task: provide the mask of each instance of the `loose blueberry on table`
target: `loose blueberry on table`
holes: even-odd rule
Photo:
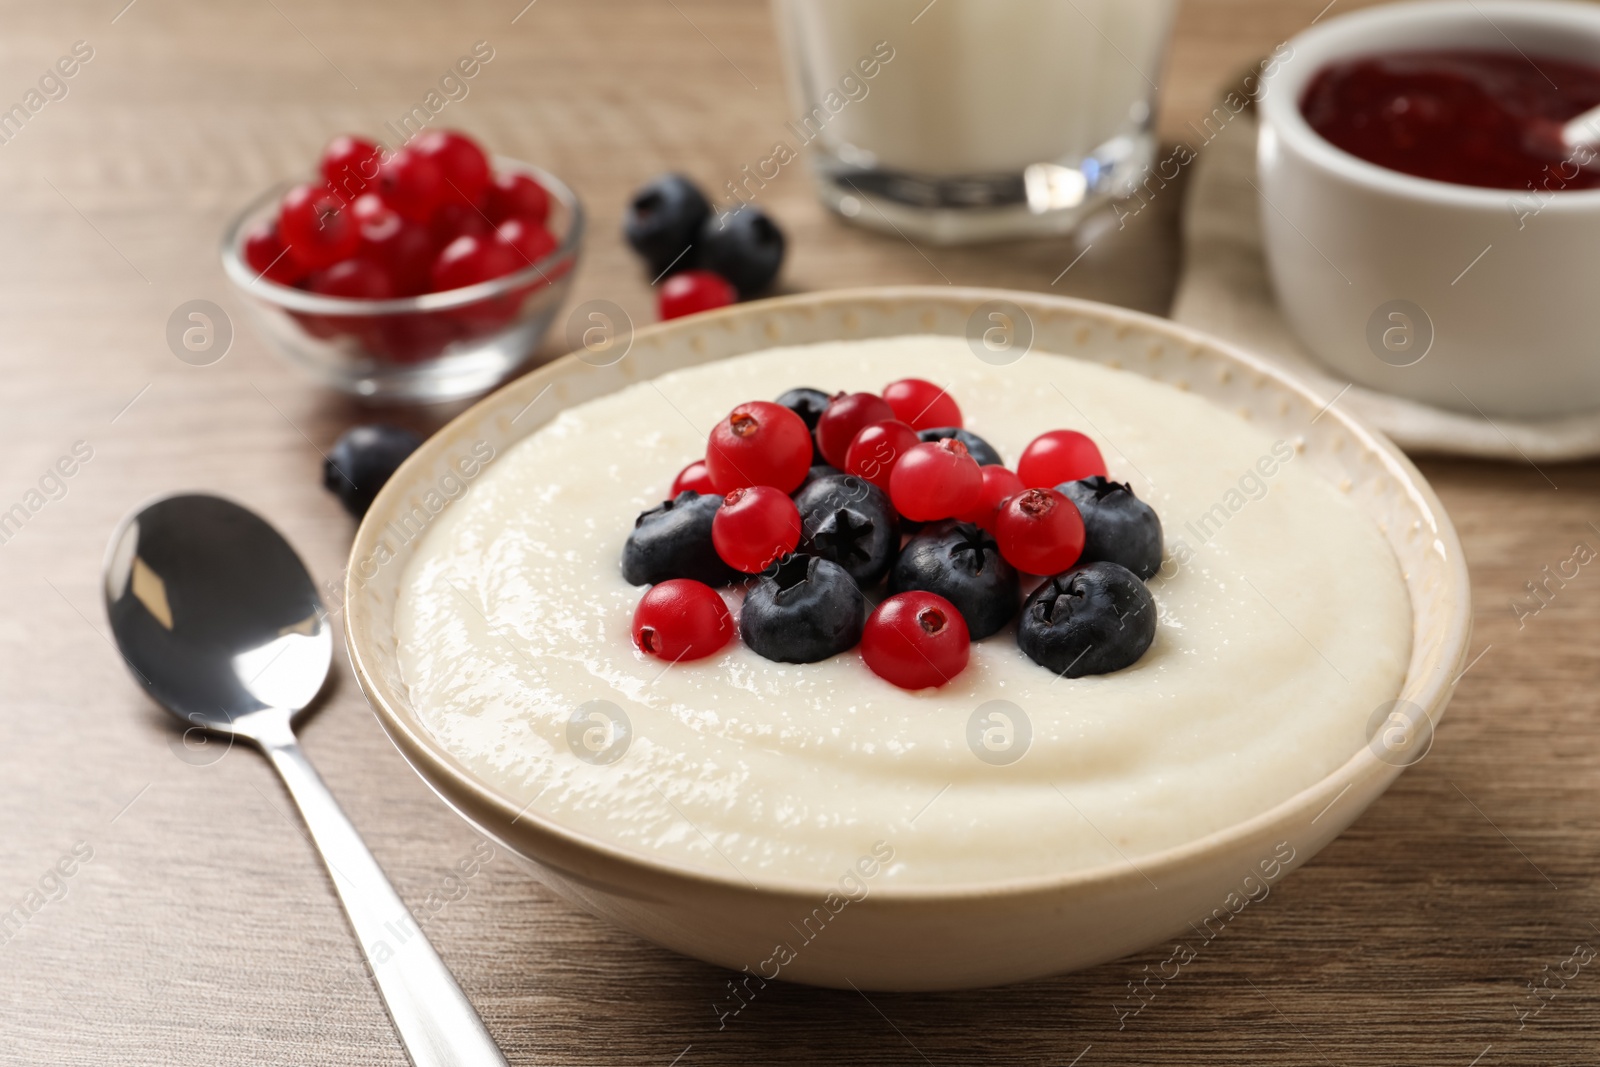
[[[340,437],[326,455],[323,471],[323,486],[334,494],[350,514],[359,520],[364,516],[379,491],[405,459],[421,445],[422,437],[408,430],[381,424],[356,426]]]
[[[1155,601],[1145,583],[1161,566],[1162,538],[1160,518],[1124,484],[1110,480],[1096,443],[1076,430],[1051,430],[1028,444],[1014,472],[985,440],[966,429],[956,400],[934,383],[908,378],[874,393],[828,393],[808,387],[792,389],[773,402],[755,400],[739,405],[712,428],[703,457],[692,458],[673,481],[671,499],[640,515],[623,549],[622,574],[633,585],[649,585],[635,615],[631,636],[642,653],[673,662],[709,657],[724,647],[734,629],[754,653],[777,662],[812,664],[858,648],[863,663],[885,681],[908,690],[942,687],[963,674],[972,644],[1007,630],[1015,619],[1018,649],[1045,669],[1069,677],[1111,673],[1134,665],[1150,647],[1156,631]],[[713,585],[744,584],[736,624]]]
[[[686,177],[676,174],[665,174],[654,179],[634,193],[625,216],[623,228],[625,239],[643,259],[653,278],[660,275],[688,257],[702,227],[710,217],[710,206],[702,192]]]
[[[741,299],[749,299],[768,289],[780,270],[787,243],[782,232],[766,213],[759,208],[746,206],[722,219],[715,219],[703,226],[700,233],[698,265],[728,280],[736,289]]]
[[[724,306],[759,295],[771,287],[781,268],[787,243],[783,232],[763,210],[748,204],[733,212],[715,213],[703,192],[687,176],[665,173],[634,192],[624,217],[623,236],[642,260],[653,285],[658,285],[658,312],[663,321]]]

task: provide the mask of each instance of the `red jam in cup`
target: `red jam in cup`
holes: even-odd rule
[[[1586,189],[1600,187],[1600,152],[1569,150],[1561,140],[1561,126],[1600,103],[1600,66],[1516,52],[1435,50],[1399,52],[1355,58],[1328,65],[1313,78],[1301,100],[1301,111],[1313,129],[1332,144],[1368,162],[1409,175],[1461,185],[1507,189]]]

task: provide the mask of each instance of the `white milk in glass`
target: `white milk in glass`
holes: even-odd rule
[[[1174,0],[932,0],[773,0],[789,71],[794,117],[788,129],[809,150],[825,203],[859,222],[950,241],[1065,231],[1111,196],[1127,190],[1150,158],[1152,111]]]

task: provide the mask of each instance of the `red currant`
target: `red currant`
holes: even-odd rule
[[[676,498],[681,492],[690,491],[703,495],[716,495],[717,491],[713,485],[704,460],[696,460],[682,469],[673,481],[668,499]]]
[[[427,292],[435,250],[425,227],[404,219],[385,204],[376,194],[368,193],[358,198],[353,206],[361,234],[361,255],[383,267],[390,277],[397,296],[407,296]]]
[[[979,501],[972,509],[957,516],[962,521],[973,523],[992,533],[1000,504],[1008,498],[1023,491],[1024,487],[1017,475],[1007,468],[997,465],[984,465],[979,468],[984,483]]]
[[[347,324],[345,316],[332,316],[294,311],[289,311],[290,315],[302,328],[308,334],[319,339],[330,339],[338,336],[345,331]]]
[[[910,378],[891,383],[882,390],[882,397],[894,411],[896,417],[918,431],[926,429],[949,427],[961,428],[963,424],[960,408],[944,389],[926,380]]]
[[[910,690],[942,686],[960,674],[968,663],[970,651],[969,630],[963,617],[950,601],[931,592],[915,591],[895,595],[882,602],[869,617],[865,625],[860,647],[864,662],[874,673],[896,686]]]
[[[290,189],[281,202],[278,225],[280,237],[292,256],[307,270],[316,270],[351,256],[357,251],[360,241],[359,228],[353,213],[345,202],[325,186],[302,184]]]
[[[485,212],[494,223],[499,224],[511,218],[521,218],[534,223],[544,223],[548,217],[551,203],[548,192],[531,177],[518,173],[501,173],[493,176],[485,193]]]
[[[732,285],[718,275],[705,270],[688,270],[673,275],[661,285],[658,295],[658,309],[662,321],[730,305],[737,301],[737,293]]]
[[[245,263],[261,278],[281,285],[292,286],[305,276],[305,270],[294,257],[287,253],[279,234],[277,223],[271,220],[262,220],[250,228],[243,240],[242,253]]]
[[[983,480],[979,467],[961,442],[952,437],[934,442],[921,443],[909,450],[895,466],[890,479],[890,496],[895,509],[905,518],[921,522],[949,518],[969,511],[976,506],[982,494]]]
[[[381,300],[392,298],[395,294],[390,276],[381,266],[360,257],[343,260],[311,275],[308,284],[310,290],[319,294],[354,299]]]
[[[558,248],[558,242],[541,224],[518,217],[503,222],[496,229],[498,239],[517,254],[518,270],[523,270],[541,262]]]
[[[717,592],[703,583],[689,579],[671,579],[652,586],[644,595],[634,613],[631,630],[634,644],[645,653],[673,662],[699,659],[713,654],[725,646],[734,632],[732,619],[725,603]]]
[[[861,477],[888,493],[892,471],[902,456],[921,443],[915,431],[905,423],[895,419],[863,428],[856,436],[848,449],[844,468],[845,472]]]
[[[449,199],[437,206],[426,226],[437,248],[442,248],[457,237],[465,235],[482,236],[491,232],[493,227],[485,216],[476,208],[457,199]]]
[[[810,467],[811,439],[804,421],[790,409],[771,402],[755,401],[739,405],[713,428],[709,436],[705,462],[712,483],[724,494],[748,486],[771,486],[786,494],[796,489],[804,479]]]
[[[402,147],[380,161],[376,188],[383,201],[404,217],[415,222],[426,223],[444,200],[448,189],[438,163],[408,147]]]
[[[1047,576],[1057,574],[1071,567],[1080,558],[1085,540],[1085,528],[1080,513],[1071,500],[1055,489],[1029,488],[1005,500],[996,512],[993,531],[1003,558],[1019,570],[1031,574]]]
[[[852,394],[839,393],[832,398],[820,416],[816,426],[816,439],[818,447],[827,463],[841,470],[845,468],[849,449],[857,434],[868,426],[897,419],[893,409],[880,397],[874,394],[860,392]]]
[[[372,350],[382,357],[396,364],[416,364],[438,357],[448,345],[461,335],[451,313],[434,311],[380,317],[376,339],[372,343]]]
[[[1098,447],[1084,434],[1070,430],[1054,430],[1041,435],[1029,444],[1018,461],[1017,474],[1027,488],[1052,488],[1062,483],[1107,474],[1106,464]]]
[[[759,573],[797,546],[801,535],[801,520],[795,504],[786,493],[773,487],[759,485],[734,490],[726,495],[713,520],[712,538],[715,549],[724,562],[744,573]]]
[[[458,131],[450,130],[429,130],[418,137],[413,146],[417,154],[436,162],[442,175],[446,201],[453,200],[476,211],[477,206],[490,181],[490,168],[486,155],[476,141]]]
[[[519,266],[515,252],[495,239],[468,235],[456,238],[439,253],[432,266],[431,276],[434,292],[466,287],[496,278],[512,272]]]
[[[363,239],[367,238],[367,230],[384,231],[394,228],[397,222],[404,221],[375,193],[365,193],[352,201],[352,208],[359,227],[362,231]]]
[[[332,139],[324,150],[320,163],[320,172],[329,187],[345,199],[352,201],[372,188],[376,181],[381,152],[374,143],[358,136],[343,134]]]

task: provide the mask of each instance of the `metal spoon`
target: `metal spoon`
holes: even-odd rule
[[[324,685],[333,642],[323,604],[302,562],[281,535],[253,512],[219,497],[196,494],[163,497],[124,519],[111,538],[104,570],[106,607],[116,642],[131,671],[151,696],[186,723],[257,744],[279,772],[322,855],[403,1044],[416,1067],[507,1064],[482,1021],[299,746],[290,719],[309,704]],[[369,948],[397,940],[396,930],[406,935],[389,959],[377,960]]]

